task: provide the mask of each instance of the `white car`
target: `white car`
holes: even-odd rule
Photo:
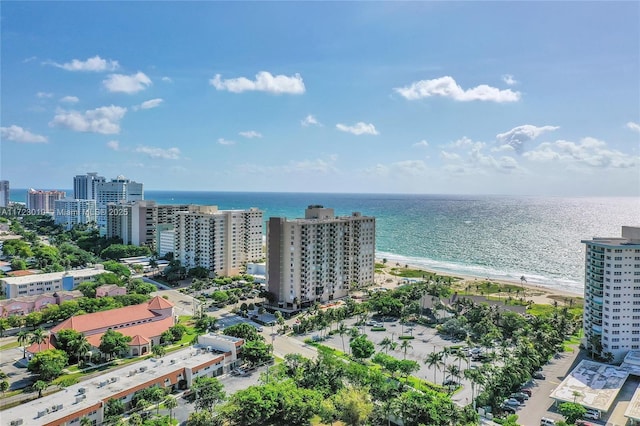
[[[584,415],[583,417],[587,418],[588,419],[599,420],[600,418],[600,414],[599,412],[594,410],[588,409]]]

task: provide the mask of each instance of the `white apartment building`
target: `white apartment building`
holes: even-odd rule
[[[8,180],[0,180],[0,207],[6,207],[9,205],[10,199],[10,185]]]
[[[586,246],[585,269],[585,295],[584,318],[585,344],[590,350],[601,351],[602,354],[611,353],[615,361],[620,362],[629,350],[640,350],[640,227],[622,226],[622,237],[598,238],[582,241]]]
[[[363,216],[356,211],[350,216],[335,216],[334,210],[313,204],[306,209],[304,219],[270,218],[267,227],[267,290],[275,294],[280,306],[287,309],[296,309],[310,306],[317,301],[325,302],[347,296],[350,288],[365,286],[374,283],[375,249],[375,218]]]
[[[97,265],[93,268],[89,268],[59,272],[12,277],[0,278],[0,284],[2,289],[2,293],[9,299],[24,296],[30,296],[48,293],[52,293],[63,290],[70,291],[85,281],[92,281],[96,275],[109,272],[104,270],[102,265]]]
[[[262,242],[263,212],[256,208],[245,210],[220,210],[215,206],[199,206],[197,212],[177,212],[174,221],[174,258],[180,261],[185,268],[204,267],[220,276],[226,276],[238,274],[247,262],[256,261],[263,257]]]
[[[64,191],[50,190],[37,190],[30,188],[27,193],[26,207],[35,214],[50,214],[54,213],[55,205],[54,206],[55,201],[65,198],[66,194]]]
[[[81,224],[96,223],[96,201],[91,199],[76,199],[66,198],[59,200],[55,200],[54,205],[54,222],[63,226],[66,230],[70,230],[73,226]]]
[[[97,220],[101,235],[106,235],[107,219],[108,214],[107,209],[107,204],[112,203],[127,202],[143,200],[144,198],[143,184],[132,181],[121,175],[109,182],[96,182],[95,186],[96,194]]]
[[[162,257],[169,253],[175,253],[175,230],[172,228],[170,229],[159,230],[158,252],[158,256]],[[168,226],[167,224],[163,226]]]
[[[89,199],[96,200],[96,187],[98,183],[106,182],[105,177],[101,176],[94,172],[92,172],[85,175],[78,175],[74,177],[74,199]]]

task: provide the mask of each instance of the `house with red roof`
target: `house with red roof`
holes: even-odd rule
[[[156,296],[148,302],[141,304],[87,314],[74,316],[64,321],[51,329],[52,341],[55,346],[55,337],[58,332],[65,329],[72,329],[83,334],[94,348],[98,348],[103,334],[108,330],[113,330],[132,338],[129,344],[129,356],[140,356],[151,352],[151,348],[155,345],[160,344],[160,338],[163,332],[175,325],[174,305],[162,297]],[[32,345],[26,350],[32,354],[38,352],[38,345]]]

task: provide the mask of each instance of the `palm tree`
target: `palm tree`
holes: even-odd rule
[[[475,411],[476,406],[475,395],[475,384],[483,384],[484,376],[482,371],[478,369],[467,369],[462,373],[466,379],[470,381],[472,389],[472,395],[473,407]]]
[[[446,366],[445,370],[449,375],[449,376],[453,378],[454,380],[459,378],[460,376],[460,370],[455,364],[451,364],[447,366]]]
[[[72,349],[76,354],[78,361],[79,366],[83,360],[85,355],[90,351],[92,346],[88,341],[84,335],[71,342]]]
[[[406,359],[406,354],[408,349],[412,349],[413,347],[410,341],[405,339],[406,340],[403,340],[400,346],[404,353],[404,358],[402,359]]]
[[[342,342],[343,350],[343,354],[345,351],[345,346],[344,339],[344,335],[348,333],[348,327],[342,322],[341,321],[337,329],[337,333],[340,335]]]
[[[389,337],[385,337],[380,343],[379,345],[385,350],[385,353],[388,353],[388,351],[393,343],[391,339]]]
[[[48,338],[47,333],[42,328],[38,328],[31,333],[30,343],[32,344],[37,343],[38,345],[38,351],[40,352],[41,348],[41,344],[46,342]]]
[[[23,346],[23,358],[26,358],[26,344],[30,337],[30,333],[28,331],[24,330],[20,330],[17,335],[17,340],[19,344],[19,345]]]
[[[434,384],[437,383],[436,380],[436,372],[441,369],[440,368],[443,364],[442,358],[442,353],[438,352],[433,352],[429,354],[428,354],[426,359],[423,362],[431,368],[434,368]]]
[[[167,409],[169,409],[170,421],[171,424],[172,415],[172,411],[178,406],[178,404],[177,400],[173,397],[169,396],[165,401],[164,404]]]

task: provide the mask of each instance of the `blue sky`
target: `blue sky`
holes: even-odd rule
[[[152,189],[196,190],[564,195],[640,195],[640,4],[636,2],[235,2],[1,2],[1,138],[0,177],[16,188],[71,188],[73,175],[95,170],[109,179],[122,174]]]

